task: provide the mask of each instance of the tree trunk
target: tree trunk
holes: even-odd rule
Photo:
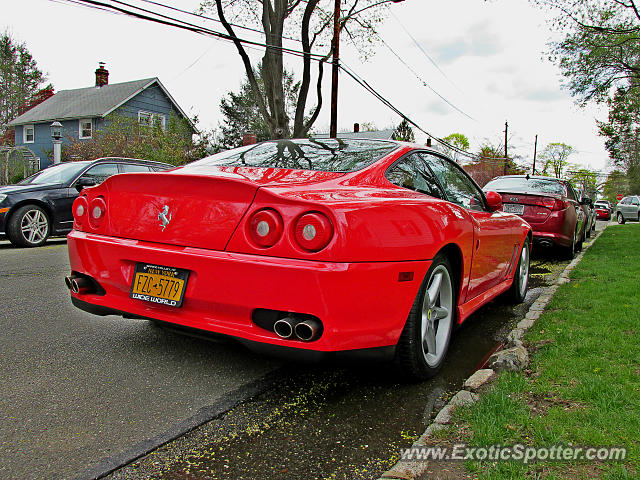
[[[265,88],[265,92],[273,122],[272,134],[276,138],[286,138],[290,137],[289,119],[286,113],[286,108],[283,83],[283,68],[282,37],[284,26],[284,21],[287,15],[287,0],[274,0],[274,6],[270,0],[264,0],[262,21],[267,44],[272,46],[267,48],[262,61],[262,76]]]

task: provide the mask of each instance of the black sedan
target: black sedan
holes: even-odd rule
[[[82,161],[59,164],[40,171],[16,184],[0,187],[0,236],[6,236],[14,245],[24,247],[35,247],[44,244],[49,236],[63,236],[73,229],[72,203],[84,187],[96,185],[114,174],[163,171],[174,167],[172,165],[144,160],[108,157],[90,161]]]

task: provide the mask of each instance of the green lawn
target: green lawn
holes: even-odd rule
[[[525,342],[533,354],[530,370],[523,373],[502,374],[488,392],[474,406],[457,411],[458,425],[448,433],[458,432],[459,439],[476,445],[524,443],[535,446],[562,444],[589,446],[625,446],[629,449],[627,461],[615,463],[541,463],[529,465],[507,462],[469,462],[466,466],[469,472],[481,478],[499,479],[528,478],[566,479],[582,478],[626,479],[639,477],[640,467],[640,224],[611,225],[587,252],[581,262],[572,273],[571,282],[560,287],[545,312],[525,336]]]

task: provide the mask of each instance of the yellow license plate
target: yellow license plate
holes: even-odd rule
[[[170,267],[149,264],[139,263],[136,266],[130,292],[130,297],[134,299],[175,307],[180,307],[182,304],[189,274],[187,270]]]

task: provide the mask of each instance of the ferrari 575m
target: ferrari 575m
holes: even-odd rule
[[[378,354],[393,359],[406,376],[421,379],[434,375],[442,365],[454,328],[482,306],[503,293],[517,303],[524,299],[528,283],[531,228],[522,218],[501,211],[502,199],[496,192],[484,193],[456,163],[435,151],[420,146],[383,140],[306,139],[269,141],[224,152],[167,172],[117,175],[94,187],[85,189],[73,205],[74,228],[67,238],[72,272],[66,279],[74,306],[95,314],[150,319],[231,336],[258,350],[319,357],[332,352]]]

